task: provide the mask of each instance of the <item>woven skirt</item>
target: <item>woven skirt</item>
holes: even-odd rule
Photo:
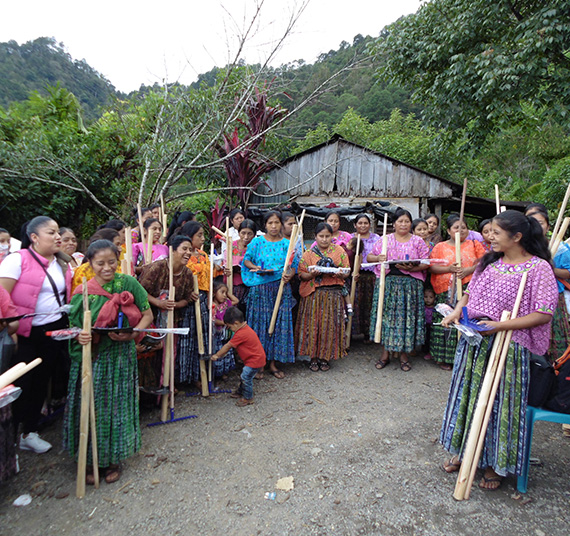
[[[307,356],[313,359],[322,359],[328,361],[338,359],[346,355],[345,317],[344,310],[344,300],[342,287],[325,287],[318,287],[311,295],[301,299],[295,332],[296,347],[298,356]]]
[[[273,360],[284,363],[295,361],[294,346],[294,333],[292,319],[292,311],[294,303],[290,285],[286,283],[284,287],[281,301],[278,312],[274,333],[270,336],[268,332],[272,315],[278,292],[280,281],[276,281],[250,287],[247,302],[247,321],[249,325],[257,334],[266,353],[267,362]]]
[[[551,341],[549,351],[549,355],[552,362],[561,357],[570,344],[570,335],[569,316],[563,292],[559,294],[558,305],[553,315],[551,333]]]
[[[435,361],[440,363],[453,364],[456,352],[458,340],[457,331],[454,327],[445,329],[442,325],[432,325],[430,335],[430,344],[429,351]],[[436,299],[435,304],[447,303],[448,295],[447,291],[436,295]],[[440,323],[444,317],[434,309],[433,316],[433,323]]]
[[[376,280],[374,272],[362,270],[359,275],[356,288],[355,298],[353,306],[353,312],[352,335],[360,334],[364,334],[366,340],[369,338],[370,328],[370,318],[373,301],[372,297]]]
[[[141,448],[141,434],[139,420],[139,393],[138,370],[134,341],[109,343],[93,360],[93,387],[94,391],[99,467],[107,467],[112,464],[116,464],[136,453]],[[68,400],[65,411],[64,424],[64,446],[74,458],[78,455],[81,396],[81,359],[74,359],[71,364]],[[88,450],[88,464],[92,464],[91,444]]]
[[[424,343],[425,335],[425,311],[423,281],[407,276],[387,276],[385,280],[385,289],[381,337],[381,343],[388,352],[410,352]],[[377,315],[379,286],[380,279],[378,277],[374,290],[370,329],[370,340],[374,339]]]
[[[521,475],[523,468],[523,462],[526,446],[526,416],[529,380],[529,350],[515,343],[511,342],[487,429],[483,450],[478,465],[481,468],[491,467],[497,474],[504,477],[508,474]],[[439,440],[446,450],[462,458],[475,409],[475,405],[481,388],[494,339],[494,335],[482,339],[478,345],[469,346],[463,336],[460,340],[457,349],[449,393]]]
[[[182,346],[177,348],[178,354],[176,362],[175,375],[176,382],[183,383],[189,383],[200,380],[200,356],[198,348],[198,339],[196,325],[195,302],[190,302],[186,312],[186,316],[183,325],[190,328],[188,336],[184,340]],[[204,345],[204,357],[208,357],[208,332],[209,326],[208,303],[208,293],[205,291],[200,291],[200,308],[202,324],[202,330]]]

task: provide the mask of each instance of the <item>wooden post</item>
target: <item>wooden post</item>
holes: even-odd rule
[[[226,230],[227,228],[226,237],[226,268],[230,270],[231,274],[227,276],[227,280],[228,294],[232,295],[233,293],[233,241],[230,235],[229,229],[229,218],[226,218]]]
[[[464,220],[465,206],[466,200],[467,182],[467,178],[464,179],[464,180],[460,210],[460,221],[463,222]]]
[[[210,245],[210,260],[209,283],[208,308],[209,315],[208,316],[209,321],[208,328],[208,333],[209,337],[208,344],[208,354],[211,358],[213,351],[213,293],[214,295],[213,286],[213,274],[214,264],[213,260],[214,256],[214,246],[212,242]],[[209,358],[209,381],[213,381],[212,361]]]
[[[361,262],[360,257],[360,249],[361,241],[360,236],[357,232],[356,235],[357,242],[356,249],[356,253],[354,263],[351,286],[350,295],[350,299],[353,309],[353,313],[354,315],[355,304],[354,306],[355,300],[356,287],[357,283],[356,278],[359,275]],[[347,342],[346,344],[347,350],[350,346],[351,338],[351,331],[353,319],[353,314],[349,318],[347,325]]]
[[[559,231],[570,196],[570,183],[569,183],[561,206],[558,215],[555,226],[553,230],[552,235],[549,242],[549,247],[552,247],[557,236]]]
[[[495,192],[496,208],[496,212],[498,215],[501,211],[500,201],[499,192],[499,188],[497,184],[495,184]]]
[[[162,228],[162,234],[163,238],[166,238],[167,234],[167,217],[163,195],[161,192],[160,197],[160,212]]]
[[[494,402],[508,353],[513,331],[513,330],[497,333],[496,338],[502,339],[498,342],[496,349],[494,344],[491,352],[495,351],[495,358],[489,361],[477,402],[468,436],[464,455],[458,477],[454,494],[454,498],[458,500],[468,499],[470,494],[470,488],[473,482],[479,458],[481,454],[489,420],[493,409]],[[513,319],[517,317],[525,288],[528,272],[524,272],[520,282],[512,313],[504,312],[501,321],[504,317]]]
[[[550,249],[552,257],[554,257],[560,245],[564,238],[564,236],[570,224],[570,217],[566,217],[563,222],[561,227]]]
[[[21,362],[13,366],[0,376],[0,390],[7,386],[11,384],[29,371],[37,366],[42,362],[42,358],[37,358],[28,364]]]
[[[147,254],[145,250],[144,231],[144,229],[142,219],[142,214],[141,207],[139,203],[137,203],[138,220],[140,237],[141,248],[143,253],[144,263],[145,265],[147,261]]]
[[[95,419],[94,408],[90,409],[91,404],[94,400],[92,376],[91,353],[92,349],[90,344],[82,345],[82,367],[81,390],[80,421],[79,437],[77,479],[76,484],[76,496],[82,499],[85,495],[87,455],[89,430],[91,421],[93,464],[93,468],[96,484],[98,484],[98,467],[96,466],[97,456],[97,444],[95,430]],[[83,289],[83,307],[84,311],[83,324],[83,330],[91,335],[91,312],[89,309],[87,283],[85,276],[82,283]]]
[[[147,241],[146,245],[147,253],[145,256],[145,264],[149,264],[152,263],[153,243],[153,237],[149,227],[147,231]],[[143,244],[143,249],[144,247],[144,242]]]
[[[126,272],[124,272],[128,275],[133,275],[132,265],[133,267],[132,248],[132,227],[126,227],[125,236],[125,248]]]
[[[205,362],[202,357],[205,353],[202,324],[200,301],[200,291],[199,291],[197,275],[193,274],[194,290],[198,293],[198,299],[194,302],[195,310],[196,328],[198,344],[198,351],[200,358],[200,369],[202,393],[203,396],[209,396],[208,380]]]
[[[386,263],[381,263],[381,271],[379,285],[379,289],[377,305],[377,315],[374,338],[375,343],[381,343],[381,331],[383,315],[385,289],[386,267]],[[387,220],[388,214],[384,213],[383,234],[383,240],[381,254],[386,256],[387,250],[387,239],[386,235],[387,229]]]
[[[273,311],[268,332],[271,336],[275,329],[276,322],[284,288],[285,283],[282,277],[280,283]],[[289,262],[294,250],[297,238],[298,232],[298,227],[296,223],[293,226],[291,237],[284,264],[283,273],[284,276],[289,267]]]
[[[456,264],[461,268],[461,249],[460,232],[455,233],[455,256]],[[462,279],[456,276],[456,282],[457,286],[456,297],[458,302],[461,299],[463,294],[462,285]]]
[[[164,350],[163,377],[162,386],[172,391],[170,382],[171,376],[171,369],[174,365],[173,361],[174,351],[173,340],[175,336],[171,333],[166,334],[166,342]],[[175,292],[173,284],[173,269],[172,246],[169,246],[169,293],[168,300],[175,300]],[[164,395],[163,393],[161,401],[161,419],[164,423],[168,418],[169,395]],[[174,310],[168,310],[167,315],[167,328],[172,329],[174,326]]]

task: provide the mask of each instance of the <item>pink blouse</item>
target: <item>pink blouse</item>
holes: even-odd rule
[[[401,260],[404,264],[406,258],[411,259],[426,259],[429,255],[429,248],[426,244],[423,239],[416,235],[410,235],[410,239],[406,242],[400,242],[395,238],[395,234],[390,234],[386,236],[387,242],[387,260]],[[413,277],[420,280],[425,281],[426,275],[426,270],[416,272],[412,272],[401,270],[402,273]],[[381,236],[372,249],[371,254],[376,255],[380,255],[382,251],[383,238]],[[374,267],[375,274],[379,277],[381,272],[381,264]],[[386,270],[387,275],[390,271],[389,264]]]
[[[519,265],[506,264],[500,259],[489,265],[481,272],[476,270],[466,292],[469,296],[468,307],[469,318],[489,317],[493,321],[499,321],[503,310],[512,311],[523,272],[528,272],[527,280],[519,310],[518,318],[536,312],[552,316],[558,302],[558,291],[553,270],[548,262],[535,256],[528,261]],[[549,347],[551,326],[550,322],[542,325],[514,331],[512,340],[534,353],[541,355],[545,354]]]

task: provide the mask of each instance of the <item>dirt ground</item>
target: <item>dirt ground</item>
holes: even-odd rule
[[[329,372],[312,373],[301,363],[284,367],[287,377],[281,381],[267,375],[254,383],[256,405],[238,409],[227,393],[207,398],[176,396],[176,417],[194,414],[197,418],[157,427],[145,426],[159,419],[157,410],[142,412],[143,449],[125,464],[122,480],[109,486],[103,482],[99,490],[89,487],[85,499],[75,499],[75,465],[59,447],[42,456],[24,452],[20,454],[21,473],[0,488],[0,535],[174,535],[178,534],[231,535],[457,535],[510,534],[540,536],[570,534],[570,439],[562,436],[560,425],[539,422],[534,431],[533,454],[542,464],[530,468],[529,493],[521,497],[516,492],[514,479],[508,479],[497,492],[485,492],[474,486],[469,501],[456,502],[452,497],[456,477],[445,474],[439,467],[446,456],[437,440],[451,374],[420,358],[413,359],[413,371],[404,374],[394,363],[381,371],[375,370],[376,348],[355,343],[349,357],[334,364]],[[61,445],[61,418],[43,432],[54,445]],[[287,492],[274,490],[278,479],[293,476],[295,488]],[[24,507],[11,506],[14,499],[25,492],[33,496],[32,504]],[[239,379],[235,373],[221,387],[236,388]],[[266,500],[265,494],[276,491],[275,500]]]

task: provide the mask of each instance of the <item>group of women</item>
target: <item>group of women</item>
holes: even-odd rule
[[[482,488],[495,489],[507,473],[520,474],[523,452],[529,354],[545,354],[550,346],[551,318],[559,305],[555,348],[568,345],[568,315],[557,286],[540,217],[549,218],[539,206],[530,216],[507,210],[484,224],[483,235],[473,236],[457,215],[447,218],[448,239],[438,237],[436,216],[419,221],[400,208],[392,216],[393,232],[381,237],[372,231],[370,217],[363,213],[353,218],[354,234],[342,230],[339,212],[331,211],[315,230],[315,241],[307,250],[302,243],[287,259],[294,216],[272,210],[264,214],[263,233],[239,208],[230,214],[233,264],[231,272],[233,293],[228,290],[229,266],[215,266],[216,286],[211,289],[211,257],[204,251],[205,229],[190,213],[176,214],[165,238],[160,220],[148,210],[141,212],[140,232],[133,234],[133,276],[121,273],[121,262],[125,255],[124,223],[111,221],[93,235],[84,259],[76,253],[76,242],[53,219],[41,216],[26,224],[27,241],[19,253],[8,255],[0,265],[0,285],[8,292],[19,314],[34,314],[17,325],[19,348],[15,363],[42,356],[43,363],[20,380],[24,393],[14,405],[14,423],[22,423],[19,447],[43,453],[52,447],[36,433],[50,377],[69,379],[63,442],[73,457],[77,455],[80,394],[81,345],[92,344],[99,463],[109,483],[120,478],[120,462],[138,450],[140,443],[138,404],[139,370],[145,387],[161,384],[162,353],[149,351],[144,339],[135,333],[81,334],[69,343],[69,365],[66,371],[67,343],[52,339],[45,332],[83,324],[83,283],[86,279],[94,327],[165,325],[167,312],[173,310],[176,327],[189,327],[188,335],[177,336],[175,378],[178,387],[201,382],[197,314],[199,309],[204,347],[208,348],[209,315],[216,319],[212,345],[214,352],[228,335],[220,320],[229,304],[237,304],[245,311],[247,322],[259,336],[267,357],[268,372],[280,380],[285,374],[277,365],[307,358],[311,372],[328,371],[332,362],[347,354],[347,327],[352,316],[352,335],[360,334],[366,343],[374,339],[380,291],[384,292],[380,355],[375,368],[382,369],[395,357],[403,371],[411,370],[410,356],[424,345],[426,330],[424,292],[428,278],[438,302],[456,305],[452,314],[435,318],[428,353],[444,368],[454,368],[440,441],[455,456],[443,466],[448,473],[459,469],[464,442],[495,332],[515,329],[480,464],[485,470]],[[489,328],[480,344],[472,347],[449,330],[459,319],[465,305],[470,318],[483,319]],[[500,322],[502,310],[510,310],[523,272],[529,272],[519,316],[507,322]],[[235,357],[231,354],[214,364],[214,376],[223,378],[235,365]],[[348,296],[357,249],[364,265],[358,273],[354,304]],[[570,279],[570,252],[556,269],[558,278]],[[173,274],[174,298],[168,298],[170,269]],[[208,308],[208,293],[215,293],[213,311]],[[380,278],[385,261],[385,284],[380,290]],[[462,263],[455,263],[457,239]],[[464,292],[460,300],[456,294],[458,280]],[[63,311],[65,302],[72,306],[68,317]],[[92,471],[88,468],[87,482],[93,482]]]

